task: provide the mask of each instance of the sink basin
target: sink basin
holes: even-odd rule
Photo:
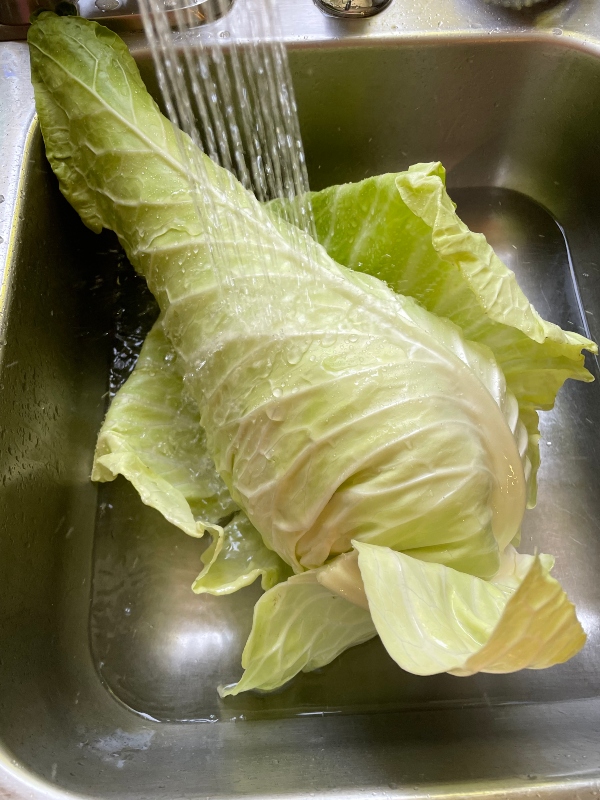
[[[538,506],[526,516],[522,550],[556,553],[556,573],[578,609],[589,643],[573,661],[551,669],[498,676],[421,678],[401,672],[376,640],[354,648],[319,672],[303,675],[274,695],[218,699],[215,684],[235,680],[258,589],[256,585],[226,599],[192,595],[189,586],[199,570],[201,545],[170,526],[121,479],[98,488],[88,481],[95,440],[110,395],[130,370],[156,310],[110,234],[92,235],[62,198],[47,164],[34,115],[24,43],[0,44],[1,181],[5,196],[0,215],[0,435],[0,797],[15,798],[309,798],[593,798],[600,792],[600,491],[600,391],[598,385],[568,385],[542,421],[542,465]],[[600,56],[596,46],[577,36],[481,34],[325,38],[293,45],[290,54],[312,189],[403,168],[417,161],[441,160],[448,169],[450,192],[471,229],[483,231],[543,315],[566,328],[600,339]],[[130,44],[150,89],[156,92],[151,60],[142,40],[131,37]]]

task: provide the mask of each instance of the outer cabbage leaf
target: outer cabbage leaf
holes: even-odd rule
[[[114,229],[136,269],[146,277],[163,313],[162,325],[178,356],[190,396],[198,405],[210,455],[237,505],[245,511],[268,545],[296,570],[319,566],[332,556],[349,549],[353,537],[391,545],[489,577],[498,569],[498,552],[517,534],[525,504],[525,471],[514,426],[515,401],[505,389],[501,371],[490,357],[487,372],[495,375],[491,387],[473,365],[482,359],[451,325],[398,296],[377,279],[339,267],[311,238],[272,217],[230,174],[213,164],[164,118],[147,92],[127,48],[115,35],[88,20],[41,13],[29,31],[33,80],[47,153],[64,193],[91,227]],[[502,387],[503,400],[498,404],[493,386]]]
[[[208,529],[214,540],[201,556],[205,567],[192,586],[196,593],[228,594],[249,585],[261,574],[263,588],[267,589],[288,577],[291,571],[276,553],[266,548],[260,535],[233,502],[209,455],[196,404],[187,397],[175,353],[165,336],[160,319],[148,334],[133,372],[114,397],[98,438],[92,475],[92,480],[111,481],[120,473],[132,482],[144,502],[161,512],[166,519],[190,535],[200,537]],[[236,516],[224,528],[218,523],[235,512]]]
[[[207,593],[215,595],[230,594],[252,583],[260,576],[263,590],[267,590],[291,576],[292,570],[276,553],[266,548],[260,535],[241,511],[225,527],[222,535],[216,536],[210,546],[201,556],[205,567],[191,587],[196,594]]]
[[[479,672],[506,673],[526,668],[539,669],[566,661],[578,652],[585,643],[586,636],[577,619],[574,608],[558,582],[548,574],[553,562],[552,557],[520,555],[510,547],[497,576],[489,582],[438,564],[424,562],[386,548],[356,542],[359,565],[373,621],[387,651],[401,667],[415,674],[428,675],[444,672],[465,676]]]
[[[369,178],[358,183],[332,187],[311,195],[318,237],[333,259],[353,269],[365,272],[384,280],[397,292],[414,297],[429,311],[452,320],[463,329],[466,338],[489,346],[506,376],[509,388],[516,395],[530,438],[528,455],[533,468],[528,505],[535,505],[535,474],[539,460],[537,411],[553,407],[558,390],[568,377],[589,382],[593,378],[583,365],[582,348],[597,353],[597,345],[576,333],[567,332],[541,318],[520,289],[513,272],[502,263],[482,235],[471,232],[455,213],[455,207],[445,190],[445,172],[440,163],[414,165],[406,172]],[[282,203],[278,201],[271,205],[274,211],[281,211]]]
[[[202,536],[205,530],[220,531],[219,521],[238,510],[207,451],[206,440],[197,406],[184,391],[183,378],[178,368],[176,356],[165,335],[160,319],[147,336],[133,372],[114,397],[100,432],[95,452],[92,479],[98,481],[113,481],[119,473],[132,482],[144,502],[161,512],[166,519],[191,536]]]
[[[594,380],[584,366],[582,348],[597,353],[597,345],[579,334],[565,331],[541,318],[522,292],[513,273],[497,257],[483,235],[471,232],[459,218],[445,188],[445,171],[441,163],[415,164],[405,172],[374,177],[356,183],[332,187],[311,195],[318,237],[334,260],[351,268],[377,276],[401,294],[412,296],[433,313],[451,319],[461,327],[468,339],[487,345],[497,358],[518,401],[540,409],[551,409],[558,390],[567,378],[589,381]]]
[[[254,689],[268,691],[280,687],[301,671],[308,672],[326,665],[348,648],[373,638],[376,634],[369,612],[351,603],[319,584],[314,570],[295,576],[271,589],[260,598],[255,607],[252,630],[242,655],[243,676],[237,684],[218,688],[222,697]]]

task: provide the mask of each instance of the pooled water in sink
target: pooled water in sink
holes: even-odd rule
[[[241,675],[240,656],[251,625],[253,605],[261,593],[258,583],[228,597],[195,596],[189,587],[202,567],[200,556],[205,543],[189,537],[165,521],[158,512],[143,505],[134,489],[123,478],[100,486],[95,545],[91,624],[92,649],[99,673],[108,689],[131,709],[160,720],[206,720],[379,710],[435,704],[458,705],[548,701],[597,696],[600,688],[596,665],[599,648],[597,582],[594,569],[600,555],[600,499],[588,493],[589,477],[599,460],[591,433],[600,423],[599,387],[570,382],[561,392],[555,410],[542,415],[542,464],[537,508],[526,513],[521,550],[556,553],[555,573],[576,604],[581,621],[589,636],[585,650],[569,663],[546,670],[497,676],[480,674],[466,679],[446,675],[424,678],[404,673],[392,662],[377,639],[352,649],[320,671],[296,677],[288,686],[271,695],[248,694],[220,700],[215,686],[235,681]],[[544,209],[522,195],[504,189],[478,188],[451,192],[461,216],[472,229],[484,232],[500,256],[516,272],[522,287],[543,316],[569,330],[587,334],[564,233]],[[156,307],[142,282],[125,262],[118,264],[114,319],[115,350],[110,372],[110,391],[115,391],[132,368],[135,355],[156,314]]]

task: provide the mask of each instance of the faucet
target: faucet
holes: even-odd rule
[[[138,31],[144,29],[138,5],[138,0],[72,0],[71,4],[81,16],[101,22],[117,32],[129,31]],[[191,25],[200,25],[208,21],[213,21],[228,11],[234,1],[214,0],[164,0],[164,6],[169,18],[173,17],[172,21],[175,26],[174,14],[176,10],[186,11],[186,24]],[[45,9],[58,11],[58,6],[67,4],[65,0],[0,0],[0,25],[15,26],[28,25],[32,13]]]
[[[390,4],[391,0],[314,0],[316,6],[327,15],[345,18],[363,18],[373,16],[381,12]]]

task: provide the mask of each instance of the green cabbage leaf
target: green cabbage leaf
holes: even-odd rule
[[[159,319],[147,336],[133,371],[112,400],[97,441],[91,480],[102,482],[114,480],[119,473],[133,484],[144,503],[158,510],[170,522],[189,535],[201,537],[206,530],[221,532],[219,522],[238,510],[207,451],[205,433],[201,425],[197,406],[184,391],[183,377],[177,366],[177,358],[165,335]]]
[[[325,666],[348,648],[373,638],[377,634],[369,611],[355,605],[318,583],[315,570],[294,576],[265,593],[255,605],[252,630],[242,655],[243,676],[237,684],[218,688],[222,697],[254,689],[268,691],[282,686],[301,671],[308,672]]]
[[[260,535],[244,514],[240,511],[225,527],[222,535],[215,536],[212,543],[202,555],[205,567],[192,585],[192,590],[198,594],[207,593],[215,595],[223,595],[232,593],[252,583],[260,576],[263,590],[267,590],[291,576],[292,570],[277,554],[265,546]]]
[[[477,672],[506,673],[526,668],[539,669],[568,660],[584,646],[586,636],[577,619],[574,607],[557,581],[549,575],[554,559],[550,556],[533,556],[518,554],[512,547],[505,550],[498,574],[489,582],[438,564],[427,563],[390,549],[357,542],[358,562],[371,615],[379,636],[391,657],[404,669],[418,675],[430,675],[444,671],[463,677]]]

